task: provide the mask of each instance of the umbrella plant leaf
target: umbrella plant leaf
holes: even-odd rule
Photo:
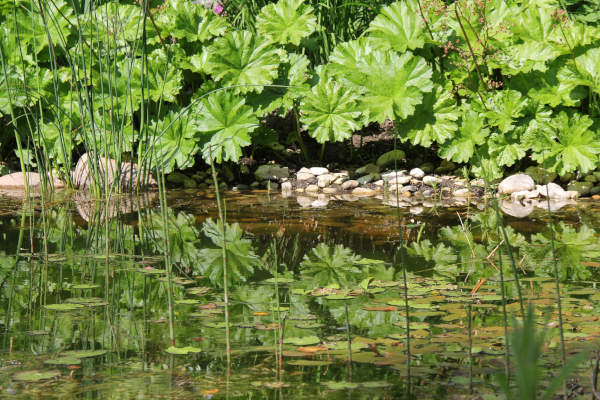
[[[248,31],[230,31],[222,37],[216,39],[213,44],[208,47],[208,54],[204,69],[212,75],[215,80],[225,86],[236,86],[235,91],[239,93],[262,92],[264,86],[272,83],[277,76],[281,57],[281,51],[272,46],[271,42]]]
[[[457,106],[455,100],[450,92],[440,85],[436,85],[433,91],[424,95],[423,104],[416,109],[415,114],[398,124],[397,128],[400,135],[405,138],[410,139],[411,143],[425,147],[429,147],[434,142],[439,144],[443,143],[452,137],[457,129],[457,122],[460,117],[460,111]]]
[[[181,0],[172,0],[167,3],[167,7],[165,11],[159,19],[163,33],[178,39],[184,39],[190,42],[204,42],[216,37],[221,36],[227,31],[228,25],[225,19],[217,15],[210,9],[199,2],[195,1]]]
[[[197,120],[188,112],[184,112],[173,110],[167,113],[161,120],[152,122],[150,130],[154,134],[150,136],[146,149],[153,164],[159,166],[165,173],[169,173],[173,171],[175,167],[182,169],[188,168],[194,166],[194,156],[199,149],[198,140],[196,137],[197,131]]]
[[[217,163],[224,161],[237,161],[242,155],[242,148],[251,144],[250,133],[258,127],[258,120],[251,107],[247,106],[243,98],[228,91],[217,91],[202,99],[196,108],[195,114],[199,120],[197,128],[200,135],[205,137],[208,141],[203,147],[203,156],[206,161],[212,159]]]
[[[423,47],[425,42],[426,26],[420,14],[419,7],[416,0],[408,0],[404,1],[399,1],[383,8],[375,19],[371,23],[367,31],[370,36],[382,40],[392,49],[399,52],[404,52],[408,49],[413,50]]]
[[[319,83],[313,87],[310,93],[303,99],[300,110],[302,115],[301,120],[311,136],[316,139],[319,143],[342,141],[351,137],[354,131],[362,126],[356,121],[360,114],[358,107],[358,95],[352,92],[352,90],[330,79],[326,81],[322,78]]]
[[[474,155],[476,147],[483,144],[488,136],[489,129],[485,127],[485,122],[482,115],[472,110],[466,110],[463,115],[460,127],[457,135],[450,140],[442,144],[438,152],[441,157],[450,160],[457,162],[467,162]]]
[[[303,38],[307,37],[315,31],[317,26],[317,21],[311,6],[306,4],[304,0],[280,0],[276,3],[268,4],[262,8],[256,20],[256,26],[258,33],[267,37],[274,42],[282,44],[291,44],[298,46]]]

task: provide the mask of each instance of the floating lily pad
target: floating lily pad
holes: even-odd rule
[[[175,284],[182,285],[188,285],[196,283],[195,281],[188,279],[176,277],[172,277],[171,282]],[[164,282],[168,282],[168,277],[160,277],[156,280]]]
[[[142,269],[137,269],[136,271],[144,274],[153,275],[157,275],[166,274],[167,272],[166,270],[153,268],[154,267],[146,267]]]
[[[293,337],[285,338],[283,342],[285,343],[283,344],[289,344],[297,346],[304,346],[313,345],[319,343],[320,343],[320,339],[316,336],[312,335],[311,336],[297,337]]]
[[[74,304],[64,303],[62,304],[49,304],[44,306],[45,309],[55,311],[73,311],[78,310],[84,308],[84,306],[80,304]]]
[[[100,287],[100,285],[94,284],[77,284],[72,286],[71,285],[71,289],[94,289]]]
[[[286,278],[278,278],[277,280],[274,278],[270,278],[263,281],[265,283],[271,283],[286,284],[291,283],[295,281],[294,279]]]
[[[105,354],[109,351],[105,350],[71,350],[73,351],[68,351],[61,353],[61,356],[67,357],[78,358],[90,358],[100,356]]]
[[[190,305],[199,304],[200,302],[199,300],[195,299],[181,299],[175,301],[175,304],[186,305]]]
[[[13,379],[18,381],[29,382],[36,382],[45,380],[54,379],[61,375],[60,371],[54,370],[45,371],[35,370],[25,371],[19,372],[13,375]]]
[[[192,353],[198,353],[202,352],[202,349],[194,347],[189,346],[180,348],[171,346],[165,351],[168,353],[176,355],[184,355]]]
[[[333,363],[329,361],[313,360],[304,359],[300,359],[298,360],[288,361],[287,363],[288,365],[303,366],[324,366],[332,364]]]
[[[212,289],[209,287],[194,287],[192,288],[188,288],[186,291],[191,294],[200,296],[205,294],[209,292]]]
[[[354,389],[359,387],[359,384],[357,383],[341,381],[342,382],[325,382],[323,383],[328,389],[333,390],[339,390]]]
[[[108,305],[108,301],[107,303],[104,299],[97,297],[73,297],[75,298],[70,298],[66,300],[65,299],[66,303],[73,304],[79,304],[88,307],[95,307],[104,306]]]
[[[26,334],[30,336],[39,336],[48,335],[49,333],[48,331],[40,330],[30,330],[32,331],[27,331]]]
[[[325,326],[326,325],[315,321],[302,321],[295,324],[296,329],[297,328],[304,329],[312,329],[321,328]]]
[[[45,360],[44,362],[45,364],[54,365],[77,365],[81,364],[81,360],[79,358],[73,357],[58,357],[60,358]]]

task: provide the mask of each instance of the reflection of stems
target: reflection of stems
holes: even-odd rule
[[[506,307],[506,299],[504,281],[503,267],[502,256],[502,251],[500,247],[498,247],[498,261],[499,267],[501,288],[502,306],[504,327],[505,347],[505,374],[508,383],[509,379],[509,363],[510,351],[509,344],[508,325],[508,321]],[[503,241],[501,241],[498,246],[502,246],[501,245]]]
[[[162,222],[165,230],[164,234],[165,238],[165,263],[167,268],[168,278],[168,300],[169,322],[170,345],[174,347],[175,346],[174,331],[174,321],[173,298],[172,268],[170,254],[170,247],[168,229],[167,208],[166,191],[164,173],[157,168],[157,173],[159,188],[159,194],[161,206],[161,212]]]
[[[347,345],[348,357],[348,364],[349,368],[350,378],[351,380],[352,372],[352,357],[351,338],[350,329],[349,318],[348,305],[346,300],[344,300],[345,311],[346,323],[346,328],[348,347]]]
[[[402,271],[404,290],[404,298],[406,318],[406,334],[407,356],[406,367],[407,365],[407,398],[411,399],[411,360],[410,337],[410,313],[408,303],[408,290],[406,264],[404,263],[403,252],[403,232],[404,222],[401,217],[399,199],[399,189],[397,184],[396,186],[396,208],[399,237],[399,242],[398,251],[401,265]],[[396,150],[397,144],[397,134],[394,137],[394,151]],[[394,170],[397,171],[397,160],[394,160]]]
[[[219,216],[219,222],[222,235],[222,250],[223,272],[224,298],[226,333],[226,346],[227,368],[229,373],[231,362],[230,333],[228,302],[228,293],[227,270],[228,266],[227,257],[226,236],[225,227],[225,217],[221,203],[220,193],[220,189],[212,155],[212,145],[209,149],[209,158],[213,180],[215,188],[215,193]]]
[[[555,280],[555,287],[557,299],[556,298],[557,304],[561,344],[562,367],[565,368],[566,362],[566,357],[564,333],[563,327],[562,312],[558,267],[557,256],[555,248],[555,240],[554,229],[551,210],[550,203],[549,188],[547,182],[546,187],[546,191],[547,207],[550,229],[551,249],[554,268]],[[549,182],[547,175],[544,181]]]
[[[468,305],[468,345],[469,367],[469,391],[472,395],[473,391],[473,372],[472,341],[472,306],[470,302]]]

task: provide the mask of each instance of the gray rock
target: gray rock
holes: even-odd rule
[[[367,174],[378,173],[380,172],[380,168],[376,165],[372,164],[368,164],[358,169],[354,172],[358,175]]]
[[[568,185],[567,190],[570,191],[576,191],[578,192],[580,196],[584,196],[590,194],[591,190],[593,186],[591,183],[587,182],[573,182]]]
[[[419,168],[414,168],[410,170],[409,175],[413,177],[414,178],[421,179],[425,176],[425,172]]]
[[[442,160],[439,167],[435,169],[435,172],[439,174],[446,174],[456,169],[456,166],[452,161]]]
[[[197,188],[198,185],[195,180],[189,177],[186,177],[183,182],[184,189],[185,188],[190,189]]]
[[[318,186],[313,184],[314,185],[310,185],[305,188],[305,192],[317,192],[319,191],[319,187]]]
[[[250,186],[252,188],[258,188],[260,185],[261,184],[257,181],[255,181],[251,183]]]
[[[401,193],[405,193],[408,192],[412,193],[417,191],[418,189],[418,187],[414,185],[409,185],[407,186],[406,186],[401,189]]]
[[[355,188],[359,186],[359,185],[358,181],[354,180],[348,180],[344,182],[343,182],[341,186],[343,190],[350,190]]]
[[[575,175],[572,173],[566,173],[563,175],[559,176],[559,181],[560,179],[561,183],[568,183],[575,179]]]
[[[535,189],[535,183],[532,178],[528,175],[524,174],[516,174],[506,178],[499,184],[498,189],[498,194],[511,194],[515,192],[524,191],[529,191]]]
[[[257,180],[261,181],[268,180],[276,181],[280,179],[289,177],[289,171],[288,167],[282,167],[277,164],[269,164],[265,165],[260,165],[254,173]]]
[[[328,186],[332,183],[333,179],[333,177],[329,174],[318,175],[317,178],[318,185],[320,188],[324,188]]]
[[[585,182],[594,183],[598,182],[598,180],[595,175],[587,175],[584,179]]]
[[[332,182],[335,184],[340,185],[347,181],[349,179],[348,176],[342,176],[335,178],[336,179]]]
[[[33,172],[29,172],[25,173],[21,172],[17,172],[0,177],[0,189],[14,189],[25,190],[25,179],[27,179],[28,187],[31,189],[39,189],[42,183],[40,174]],[[62,188],[65,186],[63,182],[56,178],[52,179],[52,183],[55,189]]]
[[[525,191],[513,192],[511,195],[511,200],[515,202],[520,201],[524,199],[533,199],[539,197],[540,193],[537,189],[535,190],[529,191]]]
[[[431,186],[434,186],[441,182],[441,178],[435,176],[427,175],[428,176],[424,176],[422,180],[423,184]]]
[[[383,167],[390,164],[402,162],[406,160],[406,156],[405,152],[399,149],[395,149],[397,150],[392,150],[385,153],[380,156],[376,162],[376,166]]]
[[[359,184],[363,185],[367,183],[371,182],[380,178],[380,175],[377,173],[373,173],[366,175],[362,176],[359,178],[357,180]]]
[[[168,175],[166,179],[168,183],[177,184],[182,185],[188,177],[184,174],[179,172],[173,172]]]
[[[313,167],[309,169],[309,172],[314,175],[317,176],[321,175],[326,174],[329,172],[327,168],[321,167]]]
[[[592,195],[595,195],[600,193],[600,185],[596,186],[595,186],[590,190],[590,194]]]
[[[367,188],[362,187],[358,187],[352,190],[352,194],[356,196],[374,196],[377,192],[374,190]]]
[[[427,174],[433,172],[435,167],[434,166],[433,164],[428,162],[421,165],[419,168]]]
[[[339,192],[339,189],[335,187],[327,187],[322,189],[323,193],[328,194],[335,194]]]

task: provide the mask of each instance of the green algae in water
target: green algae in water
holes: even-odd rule
[[[180,348],[171,346],[167,349],[166,350],[167,353],[177,355],[185,355],[193,353],[199,353],[203,351],[202,349],[194,347],[189,346]]]
[[[101,356],[106,354],[109,352],[106,350],[74,350],[70,351],[62,352],[61,355],[62,356],[74,358],[89,358]]]

